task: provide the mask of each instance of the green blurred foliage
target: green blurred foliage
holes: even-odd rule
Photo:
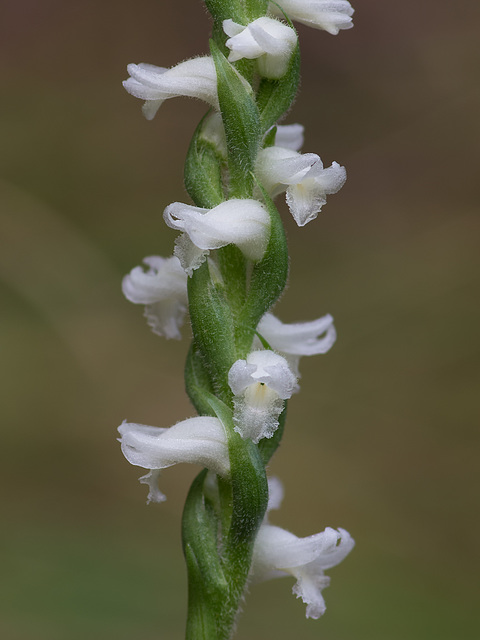
[[[355,28],[336,37],[299,26],[303,59],[302,91],[287,121],[306,125],[305,151],[319,152],[326,165],[335,160],[346,165],[349,176],[345,189],[331,198],[318,220],[298,230],[283,207],[292,258],[290,287],[276,310],[284,321],[307,320],[327,312],[334,314],[340,339],[329,355],[302,360],[302,394],[291,400],[285,438],[270,467],[286,484],[286,502],[273,521],[304,536],[330,526],[346,527],[358,544],[344,564],[331,570],[332,585],[325,593],[328,611],[321,621],[305,621],[304,606],[293,598],[289,579],[251,587],[237,638],[298,637],[337,640],[473,640],[478,638],[478,428],[479,328],[478,186],[479,94],[478,3],[467,0],[377,2],[356,3]],[[115,441],[115,428],[124,418],[165,427],[193,413],[183,390],[183,364],[189,342],[169,343],[149,333],[139,308],[122,300],[120,277],[149,254],[171,254],[174,235],[160,220],[165,205],[186,198],[181,173],[189,139],[205,108],[192,100],[168,100],[151,124],[142,119],[139,102],[122,91],[126,63],[144,61],[165,66],[207,51],[208,19],[199,1],[114,3],[7,0],[2,9],[1,60],[0,250],[2,435],[0,485],[4,516],[1,531],[0,635],[10,640],[182,638],[186,588],[179,536],[181,507],[196,469],[184,466],[166,471],[162,483],[168,503],[146,508],[138,470],[126,464]]]

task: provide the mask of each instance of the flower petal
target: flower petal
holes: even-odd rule
[[[172,228],[183,231],[187,234],[194,245],[203,251],[215,249],[231,244],[236,244],[248,259],[258,261],[263,257],[268,241],[270,230],[270,218],[265,208],[259,201],[251,199],[231,199],[209,210],[180,203],[174,203],[168,206],[163,213],[166,224]],[[192,269],[197,267],[190,265]]]
[[[250,59],[258,59],[258,68],[260,75],[273,79],[279,79],[286,73],[290,59],[297,42],[296,32],[290,27],[270,17],[260,17],[244,27],[230,20],[224,20],[223,25],[224,32],[230,36],[225,43],[230,50],[228,60],[232,63],[243,58]]]
[[[123,279],[122,288],[125,297],[133,303],[146,305],[145,314],[149,325],[156,334],[169,338],[180,339],[181,335],[179,330],[183,323],[187,307],[187,277],[177,257],[164,258],[157,256],[148,256],[143,262],[149,267],[146,272],[140,267],[136,267]]]
[[[149,469],[162,469],[181,462],[188,462],[202,465],[224,476],[229,473],[229,462],[225,432],[222,424],[217,418],[201,416],[182,421],[167,429],[153,427],[131,423],[123,423],[120,428],[122,452],[131,464]]]
[[[327,353],[335,343],[336,335],[333,317],[329,314],[310,322],[289,324],[283,323],[272,314],[268,313],[261,318],[256,330],[265,338],[272,348],[281,353],[302,356],[307,356]]]
[[[277,125],[277,130],[275,138],[275,145],[281,147],[290,149],[294,151],[299,151],[302,147],[304,143],[304,127],[300,124],[292,124],[290,125]]]
[[[178,96],[183,96],[197,98],[206,102],[218,110],[217,79],[213,59],[209,56],[203,56],[184,61],[169,69],[144,63],[136,64],[129,64],[127,68],[130,76],[123,84],[126,90],[134,96],[147,101],[144,107],[144,113],[147,119],[152,119],[162,102],[167,99]]]
[[[291,19],[312,27],[325,30],[333,35],[338,34],[339,30],[353,28],[352,17],[354,10],[347,0],[279,0],[279,5]],[[269,6],[269,12],[280,17],[284,14],[272,2]]]

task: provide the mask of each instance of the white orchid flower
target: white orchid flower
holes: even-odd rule
[[[145,305],[145,316],[149,325],[154,333],[168,338],[181,339],[180,328],[183,323],[188,304],[187,289],[187,277],[177,257],[173,256],[166,258],[155,256],[149,256],[142,261],[149,267],[146,271],[140,266],[135,267],[122,281],[122,289],[126,298],[133,303]]]
[[[325,604],[321,591],[330,583],[330,578],[324,575],[324,571],[340,563],[354,547],[354,541],[348,532],[341,528],[337,530],[327,527],[323,532],[304,538],[299,538],[289,531],[268,523],[268,512],[273,509],[279,509],[283,495],[283,487],[277,478],[269,478],[269,500],[266,519],[260,528],[254,545],[251,575],[255,582],[291,575],[297,579],[292,591],[307,605],[305,617],[317,619],[325,612]]]
[[[213,59],[209,56],[203,56],[184,61],[171,68],[164,68],[145,63],[135,64],[129,64],[127,68],[130,78],[123,82],[124,87],[131,95],[144,100],[143,112],[148,121],[153,118],[164,100],[174,97],[181,96],[197,98],[206,102],[217,110],[219,109],[217,89],[217,78]]]
[[[245,360],[241,359],[236,361],[231,367],[228,377],[229,384],[235,396],[234,401],[234,429],[244,438],[250,438],[257,444],[260,439],[272,437],[278,426],[278,418],[283,409],[285,399],[290,398],[296,387],[297,379],[295,375],[291,370],[285,358],[269,350],[258,350],[250,353]]]
[[[187,419],[180,422],[169,428],[163,428],[124,422],[118,429],[121,436],[120,441],[123,454],[130,463],[150,470],[148,474],[140,478],[140,482],[149,485],[148,502],[163,502],[166,498],[158,488],[158,480],[161,470],[181,462],[198,464],[207,468],[224,477],[228,475],[230,470],[227,442],[225,430],[221,422],[217,418],[201,416]]]
[[[325,169],[321,160],[318,155],[311,153],[301,154],[288,148],[273,146],[261,150],[257,156],[256,173],[260,182],[269,193],[273,197],[285,191],[287,204],[298,226],[303,226],[317,217],[326,201],[327,194],[337,193],[346,181],[346,169],[335,162],[329,167]]]
[[[310,322],[298,323],[283,323],[271,313],[267,313],[262,318],[257,326],[257,330],[263,338],[267,341],[271,348],[280,353],[285,357],[294,373],[299,376],[298,368],[300,357],[327,353],[335,343],[337,337],[333,317],[328,314]]]
[[[340,30],[345,29],[353,28],[352,16],[355,11],[347,0],[279,0],[278,4],[283,9],[290,19],[294,20],[311,27],[324,30],[333,35],[337,35]],[[269,12],[280,17],[284,17],[282,13],[274,3],[269,4]]]
[[[261,76],[271,79],[279,79],[286,73],[292,54],[297,42],[296,32],[290,27],[270,17],[260,17],[246,26],[236,23],[230,19],[223,21],[223,29],[229,38],[226,42],[226,47],[230,49],[228,60],[232,63],[244,58],[251,59],[257,59],[258,69]]]
[[[211,209],[205,209],[177,202],[170,205],[164,210],[164,218],[167,225],[184,233],[177,241],[175,252],[188,275],[192,274],[204,261],[210,250],[221,248],[229,244],[236,244],[247,258],[254,261],[260,260],[263,256],[267,246],[270,233],[270,217],[264,206],[258,200],[248,199],[230,199]]]
[[[275,137],[275,146],[286,148],[295,151],[299,151],[302,147],[304,143],[304,127],[300,124],[297,123],[289,125],[277,125],[277,129]]]

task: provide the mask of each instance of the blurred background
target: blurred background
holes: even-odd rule
[[[478,44],[480,5],[474,0],[356,0],[355,29],[333,36],[298,25],[303,57],[302,90],[285,123],[301,122],[306,128],[305,151],[319,153],[327,166],[334,160],[348,167],[348,182],[307,229],[298,229],[282,204],[292,257],[290,286],[275,311],[285,322],[308,320],[328,312],[335,316],[339,339],[331,354],[302,360],[302,393],[290,402],[286,436],[269,470],[286,484],[284,507],[271,520],[303,537],[331,526],[349,529],[358,544],[348,560],[330,571],[332,583],[325,593],[328,611],[320,621],[305,620],[305,606],[291,595],[292,578],[252,586],[238,629],[238,639],[287,638],[342,640],[473,640],[480,637],[478,614],[478,444],[479,320],[478,192],[480,51]],[[120,278],[149,254],[170,255],[175,234],[162,223],[161,212],[171,201],[186,199],[181,175],[188,142],[206,106],[188,99],[167,100],[152,123],[142,119],[140,102],[123,91],[127,63],[143,61],[165,66],[207,51],[209,20],[199,0],[115,2],[7,0],[2,5],[1,43],[0,266],[0,383],[2,400],[0,636],[8,640],[73,640],[182,639],[186,604],[186,580],[179,535],[181,513],[188,486],[199,469],[182,464],[167,471],[161,480],[167,503],[145,507],[146,489],[136,481],[142,470],[129,466],[120,453],[115,430],[123,419],[165,427],[193,414],[183,389],[183,365],[189,342],[188,326],[181,342],[167,342],[149,332],[139,307],[127,303],[121,295]]]

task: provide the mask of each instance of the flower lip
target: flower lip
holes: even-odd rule
[[[290,369],[285,359],[280,355],[270,350],[259,350],[251,352],[248,356],[246,360],[237,360],[232,366],[229,372],[229,384],[234,394],[239,395],[243,393],[247,388],[253,384],[258,383],[264,384],[274,391],[283,400],[290,398],[296,385],[296,377]]]

